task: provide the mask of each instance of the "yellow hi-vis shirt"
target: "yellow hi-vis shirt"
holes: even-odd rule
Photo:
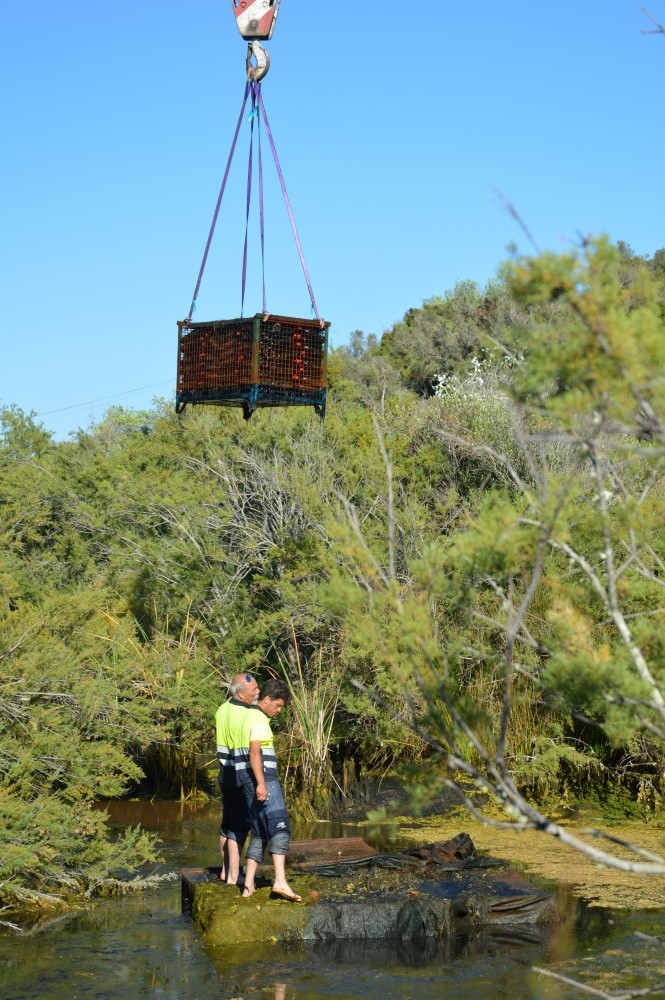
[[[236,777],[240,784],[253,779],[252,773],[249,761],[249,747],[252,742],[260,741],[264,778],[277,778],[277,765],[273,735],[268,717],[256,706],[250,706],[244,719],[243,730],[241,738],[243,745],[247,747],[246,776],[242,779],[236,769]]]
[[[244,759],[248,754],[248,744],[243,747],[242,740],[245,718],[249,707],[236,699],[231,699],[220,706],[215,715],[217,758],[222,771],[225,785],[240,784],[236,780],[236,758],[240,757]]]

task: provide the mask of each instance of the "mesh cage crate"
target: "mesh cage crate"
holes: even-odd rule
[[[250,318],[201,322],[179,322],[176,412],[181,413],[187,404],[203,404],[241,406],[246,420],[260,406],[312,405],[320,416],[324,417],[326,398],[326,360],[329,323],[316,320],[261,314]]]

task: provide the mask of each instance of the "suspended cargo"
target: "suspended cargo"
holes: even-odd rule
[[[180,414],[188,404],[241,406],[247,420],[258,407],[300,405],[311,406],[323,418],[326,404],[326,360],[329,323],[320,318],[261,92],[261,81],[269,65],[268,55],[258,41],[272,38],[280,0],[231,0],[240,34],[249,42],[246,60],[246,80],[244,96],[187,318],[178,323],[178,359],[176,409]],[[258,188],[263,297],[263,311],[252,318],[193,322],[198,296],[247,103],[251,98],[251,104],[244,248],[242,262],[240,312],[244,313],[248,252],[248,231],[252,191],[254,136],[258,143]],[[307,319],[270,314],[267,303],[265,275],[265,239],[261,134],[262,122],[265,128],[307,286],[313,318]]]
[[[249,41],[256,40],[268,40],[272,37],[277,16],[280,0],[231,0],[238,28],[243,38]]]
[[[187,404],[204,404],[242,406],[244,418],[248,419],[259,406],[311,405],[320,416],[324,417],[326,400],[326,359],[329,322],[258,313],[252,318],[203,322],[179,321],[176,410],[181,413]]]

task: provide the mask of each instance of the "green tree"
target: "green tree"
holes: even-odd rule
[[[633,778],[636,796],[656,807],[662,792],[665,726],[662,572],[665,558],[663,547],[665,408],[665,331],[659,305],[659,288],[648,268],[639,266],[629,284],[623,280],[624,255],[601,239],[578,254],[522,259],[506,268],[505,281],[520,307],[530,310],[535,321],[519,330],[522,361],[513,371],[510,386],[519,417],[510,449],[480,439],[473,422],[482,404],[469,400],[467,432],[440,427],[441,440],[490,462],[495,470],[482,490],[457,515],[455,529],[434,540],[400,574],[393,554],[379,568],[368,544],[355,550],[353,573],[364,585],[366,642],[382,652],[406,691],[415,681],[420,697],[411,695],[414,728],[447,760],[451,775],[445,782],[474,808],[455,780],[460,773],[499,800],[516,819],[507,822],[544,830],[602,862],[635,871],[665,873],[664,858],[626,859],[574,837],[537,808],[529,794],[552,769],[608,770],[612,755],[629,749],[640,764]],[[576,749],[576,724],[597,735],[596,746],[584,753]],[[533,717],[534,701],[538,718],[528,747],[523,744],[525,711]],[[386,453],[387,506],[390,510],[394,460]],[[557,307],[557,323],[537,321],[553,301]],[[399,510],[388,536],[396,546],[401,529]],[[381,620],[400,622],[388,630]]]
[[[502,352],[513,328],[524,320],[524,312],[509,295],[503,281],[499,280],[488,284],[483,290],[473,281],[459,281],[453,290],[442,297],[435,297],[426,301],[421,308],[408,310],[403,320],[383,335],[378,352],[391,360],[401,373],[407,385],[419,395],[433,393],[437,377],[443,374],[461,372],[473,356],[480,357],[494,352],[497,348]]]

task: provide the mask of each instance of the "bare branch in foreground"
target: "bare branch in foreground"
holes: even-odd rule
[[[642,34],[665,34],[665,27],[659,22],[656,19],[648,10],[643,7],[639,7],[642,11],[652,22],[656,27],[653,29],[642,29]]]
[[[415,710],[411,719],[399,720],[443,757],[452,773],[461,772],[476,782],[478,788],[492,795],[517,820],[503,828],[540,831],[552,837],[598,864],[618,870],[641,875],[665,875],[665,858],[652,854],[653,861],[632,861],[599,849],[549,819],[530,804],[518,790],[501,762],[492,759],[475,734],[465,723],[447,696],[444,684],[439,680],[439,693],[456,726],[471,742],[486,768],[485,772],[446,747],[428,733],[419,722]],[[385,708],[387,704],[379,695],[355,679],[352,684]],[[455,781],[444,778],[443,785],[455,789],[467,808],[469,801]],[[473,815],[488,826],[495,826],[498,822],[487,817],[471,803]],[[428,696],[421,678],[417,679],[423,695]],[[640,856],[646,856],[639,847],[635,852]],[[631,849],[627,843],[620,846]]]
[[[610,619],[614,624],[636,668],[637,673],[651,691],[651,705],[665,721],[665,698],[660,690],[640,648],[633,638],[616,595],[616,580],[614,574],[612,557],[613,553],[608,533],[605,535],[605,570],[608,575],[608,583],[607,588],[589,562],[568,544],[550,539],[550,546],[563,552],[584,572],[601,600]],[[532,519],[522,518],[522,523],[542,527],[541,522]],[[601,499],[601,514],[605,514]]]
[[[581,835],[604,839],[650,861],[660,862],[662,860],[659,856],[610,834],[594,828],[581,830]]]
[[[525,222],[509,199],[499,190],[495,189],[495,193],[511,216],[517,223],[520,227],[537,255],[540,255],[542,252],[527,226]]]
[[[531,966],[532,971],[572,986],[581,991],[608,1000],[631,1000],[638,997],[661,994],[665,991],[665,982],[657,983],[652,986],[633,990],[622,990],[610,993],[594,988],[574,979],[541,967]]]
[[[21,935],[24,933],[21,927],[9,921],[0,920],[0,926],[8,928]]]
[[[461,446],[473,453],[489,455],[531,507],[543,507],[542,517],[517,515],[515,524],[537,529],[530,572],[523,573],[515,591],[513,573],[509,573],[505,585],[485,576],[482,581],[502,602],[503,622],[471,607],[469,614],[492,625],[503,634],[503,695],[500,719],[494,733],[487,735],[465,716],[464,707],[449,686],[446,669],[441,668],[446,655],[437,639],[438,653],[432,652],[432,645],[421,636],[410,636],[417,647],[409,657],[411,674],[420,692],[420,706],[406,693],[407,712],[398,720],[431,747],[448,767],[450,778],[442,777],[442,783],[453,790],[474,816],[489,826],[542,832],[600,865],[633,874],[665,875],[665,858],[608,836],[604,839],[633,857],[622,856],[620,851],[603,850],[580,835],[556,823],[534,807],[516,786],[505,758],[509,725],[514,700],[512,686],[514,674],[523,668],[514,659],[515,646],[519,642],[545,653],[525,623],[544,569],[546,549],[563,553],[595,592],[628,653],[638,678],[647,686],[645,707],[665,720],[665,697],[627,623],[619,583],[629,568],[635,568],[641,556],[633,530],[619,565],[608,504],[618,483],[595,431],[590,439],[577,439],[588,462],[600,515],[602,568],[598,569],[592,556],[582,554],[577,547],[554,536],[554,530],[577,476],[579,464],[548,499],[546,490],[540,499],[507,456],[489,445],[475,444],[456,434],[435,428],[438,438]],[[508,821],[502,824],[487,816],[459,787],[460,776],[471,780],[479,790],[490,795],[505,810]],[[376,568],[350,503],[342,498],[353,530],[367,553],[370,567]],[[392,711],[381,694],[354,680],[353,684],[383,708]],[[379,570],[376,583],[389,591],[389,580],[384,570]],[[400,616],[404,614],[399,591],[393,594],[393,608]],[[593,332],[601,338],[603,351],[613,357],[603,329]],[[601,832],[589,831],[589,837],[603,837]]]

